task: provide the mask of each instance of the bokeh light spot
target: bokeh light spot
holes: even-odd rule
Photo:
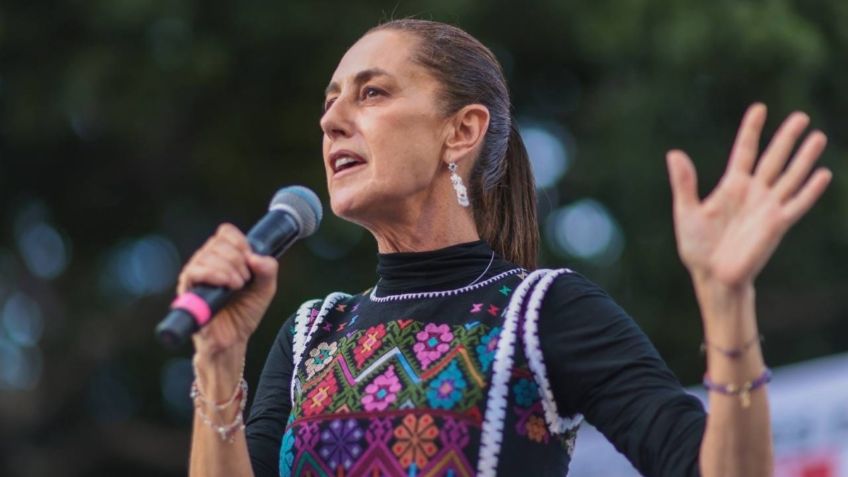
[[[136,296],[142,296],[165,292],[171,289],[173,285],[180,266],[180,259],[176,248],[170,240],[158,235],[149,235],[142,238],[124,243],[111,252],[105,269],[101,277],[101,287],[108,293],[119,292]]]
[[[575,257],[600,265],[608,265],[616,261],[619,257],[623,248],[623,237],[620,228],[608,210],[600,203],[592,199],[583,199],[574,203],[555,210],[548,218],[546,226],[547,237],[553,249],[561,255]]]
[[[18,239],[18,246],[22,257],[28,269],[36,276],[47,279],[55,278],[65,270],[68,261],[67,250],[61,236],[56,229],[45,223],[37,223],[23,231]]]
[[[529,156],[537,188],[542,189],[549,188],[557,184],[567,171],[570,163],[567,148],[562,138],[551,127],[539,124],[531,123],[521,129],[521,135]]]
[[[16,292],[8,298],[0,311],[0,318],[7,334],[12,341],[21,346],[33,346],[38,343],[42,335],[44,324],[42,313],[38,303],[22,292]]]
[[[33,389],[38,383],[42,374],[43,358],[41,352],[38,348],[22,348],[15,343],[0,337],[0,389],[25,390]]]
[[[48,212],[45,206],[36,200],[24,206],[16,218],[14,227],[17,247],[23,261],[30,272],[37,277],[47,279],[57,278],[66,268],[69,261],[69,248],[59,231],[48,223],[46,219]]]

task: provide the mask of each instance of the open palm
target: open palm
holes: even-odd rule
[[[710,278],[730,287],[742,286],[751,283],[768,260],[788,229],[807,212],[825,190],[831,179],[831,171],[821,168],[809,174],[826,145],[826,136],[817,130],[809,134],[786,167],[795,146],[810,120],[804,113],[794,113],[786,119],[758,161],[760,136],[766,116],[766,107],[755,103],[748,110],[743,119],[731,152],[727,168],[716,188],[703,200],[698,197],[696,172],[692,162],[684,152],[676,150],[668,152],[668,166],[673,195],[675,231],[679,253],[684,264],[695,278]]]

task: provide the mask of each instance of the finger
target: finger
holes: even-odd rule
[[[255,279],[254,283],[257,288],[262,289],[271,287],[275,289],[278,270],[278,262],[274,257],[259,255],[252,252],[248,257],[248,263]]]
[[[227,223],[222,223],[217,230],[215,236],[225,240],[239,250],[246,253],[251,251],[245,235],[234,225]]]
[[[752,170],[759,150],[759,144],[761,132],[767,116],[767,109],[765,105],[761,103],[755,103],[748,108],[742,120],[733,146],[731,152],[728,164],[728,170],[735,169],[743,172],[747,174]]]
[[[796,112],[789,115],[775,134],[773,138],[764,152],[760,161],[756,169],[755,175],[766,182],[768,184],[772,184],[780,174],[784,167],[798,139],[809,124],[809,116],[802,112]]]
[[[218,237],[205,248],[203,256],[212,255],[216,256],[230,263],[245,280],[249,279],[251,275],[247,263],[247,257],[250,252],[245,251],[237,247],[225,239]]]
[[[238,274],[219,263],[215,264],[196,263],[184,270],[180,280],[180,286],[177,293],[184,293],[194,286],[202,284],[206,285],[227,287],[234,290],[240,288],[244,285],[244,281]]]
[[[667,165],[673,198],[675,213],[684,212],[700,203],[697,188],[697,176],[695,168],[691,160],[685,152],[678,150],[672,150],[667,153]]]
[[[233,266],[233,264],[226,260],[215,255],[205,255],[202,261],[198,261],[196,264],[210,270],[219,270],[227,274],[228,278],[227,283],[222,285],[232,290],[237,290],[243,287],[250,278],[244,278],[239,270]],[[216,284],[201,281],[200,283],[204,283],[210,285],[214,285]]]
[[[775,191],[783,202],[795,194],[807,178],[814,165],[825,148],[827,143],[827,138],[821,131],[814,131],[804,140],[797,153],[790,163],[786,171],[777,181],[775,185]]]
[[[794,223],[802,217],[812,206],[818,199],[827,187],[832,179],[832,172],[825,168],[820,168],[815,171],[811,177],[795,196],[786,203],[784,210],[788,218],[790,224]]]

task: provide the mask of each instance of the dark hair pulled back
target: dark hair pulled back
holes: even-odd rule
[[[474,37],[457,27],[439,22],[416,19],[400,19],[381,24],[368,32],[388,30],[410,33],[418,40],[417,50],[413,59],[430,71],[442,86],[442,106],[447,116],[470,104],[482,104],[489,110],[490,120],[480,155],[475,163],[470,176],[469,193],[478,233],[503,258],[528,269],[535,269],[539,243],[535,188],[529,159],[521,137],[512,118],[509,94],[502,68],[493,53]]]

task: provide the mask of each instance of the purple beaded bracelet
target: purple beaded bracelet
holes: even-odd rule
[[[709,378],[708,374],[704,374],[703,385],[707,390],[719,393],[728,396],[739,396],[744,409],[750,407],[750,392],[762,387],[767,383],[771,381],[772,373],[770,369],[766,367],[762,373],[758,377],[753,380],[740,385],[730,384],[722,384],[716,383]]]

